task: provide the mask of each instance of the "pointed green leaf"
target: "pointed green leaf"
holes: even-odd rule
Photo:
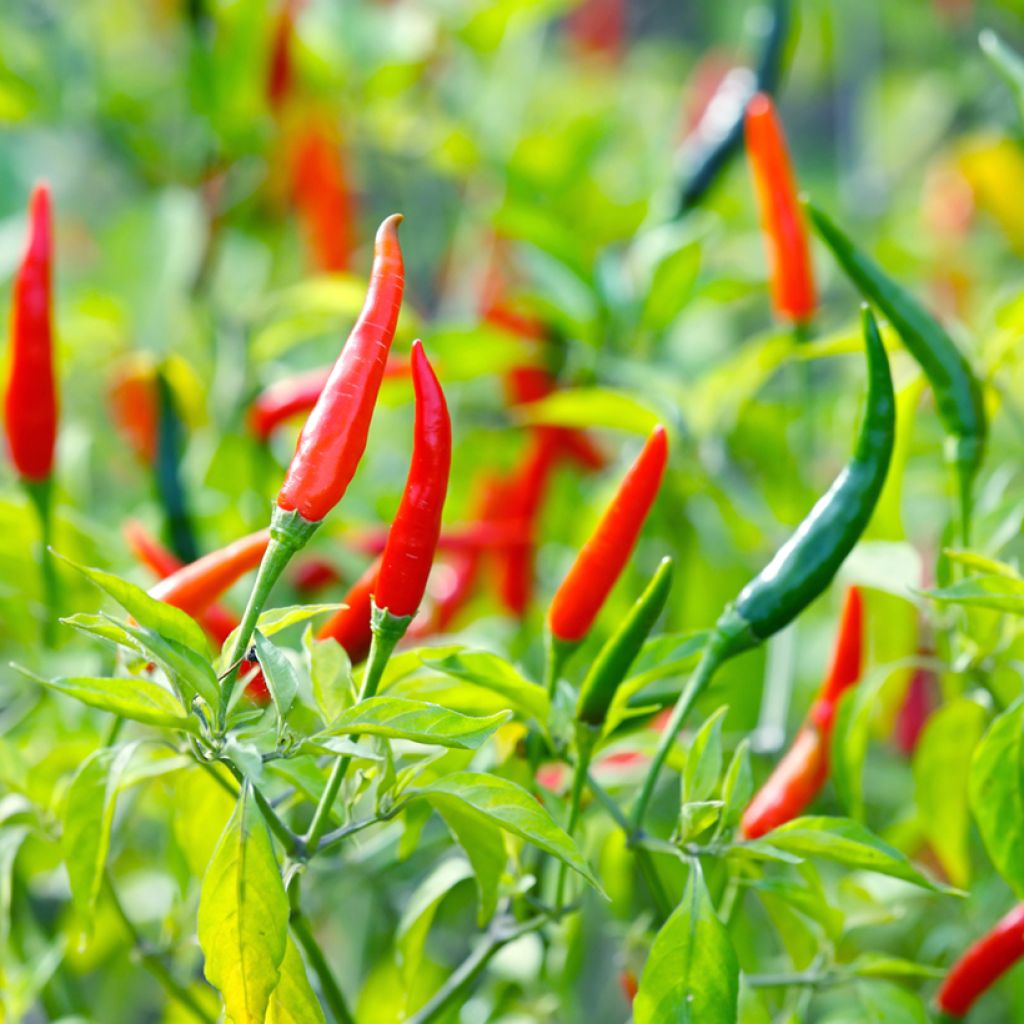
[[[423,664],[446,674],[496,692],[506,698],[510,707],[517,709],[539,721],[546,722],[549,714],[549,701],[547,691],[541,686],[528,680],[505,660],[491,653],[461,650],[441,657],[420,656]]]
[[[722,751],[721,734],[724,718],[728,711],[728,707],[724,706],[717,709],[705,722],[695,736],[688,750],[683,778],[683,802],[703,801],[710,797],[717,787],[722,768]]]
[[[500,885],[508,860],[503,831],[493,822],[464,810],[458,802],[435,803],[434,808],[468,858],[472,867],[478,895],[478,909],[477,920],[481,927],[491,920],[497,909]]]
[[[298,948],[289,936],[281,968],[280,979],[270,998],[264,1024],[325,1024],[325,1017],[321,1006],[311,986],[305,966]]]
[[[287,654],[270,640],[258,629],[253,636],[256,654],[269,690],[280,718],[284,719],[291,707],[299,688],[299,680],[296,671]]]

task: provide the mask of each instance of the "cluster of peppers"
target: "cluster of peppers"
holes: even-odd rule
[[[273,509],[270,526],[187,565],[134,523],[125,530],[131,549],[160,579],[151,594],[195,616],[219,645],[234,637],[229,663],[255,700],[266,701],[268,689],[248,651],[256,623],[277,578],[345,494],[361,458],[382,381],[389,374],[412,378],[416,405],[413,454],[400,507],[386,536],[372,545],[380,552],[318,635],[338,641],[354,661],[367,660],[362,696],[375,694],[387,659],[419,611],[438,544],[451,460],[451,427],[443,391],[419,340],[407,361],[389,357],[405,285],[397,215],[385,219],[377,235],[366,304],[332,370],[272,388],[257,400],[250,415],[254,433],[265,439],[286,417],[309,411]],[[725,609],[710,632],[703,654],[667,720],[633,811],[632,824],[638,837],[661,769],[695,701],[724,662],[768,639],[799,615],[829,584],[869,522],[887,473],[894,441],[895,405],[887,355],[873,315],[865,305],[863,319],[868,374],[866,411],[851,460],[786,544]],[[49,530],[51,481],[57,432],[51,297],[52,236],[48,190],[40,185],[31,198],[29,242],[15,282],[5,424],[12,461],[40,513],[45,541]],[[949,450],[957,478],[961,537],[969,537],[972,486],[983,455],[987,424],[980,386],[965,359],[941,326],[817,208],[806,206],[815,228],[866,300],[883,312],[931,383],[950,439]],[[800,327],[810,323],[816,300],[805,222],[778,117],[768,95],[760,93],[742,103],[742,116],[695,173],[680,207],[692,206],[715,176],[709,171],[730,155],[739,131],[745,134],[772,267],[772,296],[778,316]],[[659,426],[651,435],[549,605],[546,685],[553,694],[566,664],[590,630],[631,555],[658,492],[668,460],[667,433]],[[479,521],[460,547],[465,562],[454,600],[438,609],[434,625],[447,628],[497,531],[507,559],[503,592],[509,609],[520,613],[529,599],[530,551],[538,509],[551,468],[562,456],[599,469],[604,457],[577,431],[536,427],[526,459],[511,481],[484,480],[479,489]],[[862,597],[856,588],[848,589],[831,669],[794,744],[744,813],[740,831],[752,840],[802,812],[828,776],[828,745],[839,698],[860,676],[863,641]],[[672,581],[672,560],[663,559],[647,586],[594,659],[577,693],[576,752],[568,832],[575,829],[588,768],[618,690],[667,601]],[[961,1016],[997,977],[1024,954],[1024,909],[1016,907],[950,971],[937,999],[941,1011]],[[280,110],[293,88],[288,50],[296,4],[285,0],[274,49],[268,98]],[[510,374],[510,396],[517,405],[542,398],[556,385],[548,372],[527,366]],[[779,2],[758,81],[769,86],[778,77],[788,10]],[[258,574],[241,621],[218,600],[229,587],[255,567]],[[314,849],[348,766],[337,761],[308,840]],[[544,334],[496,301],[484,315],[528,338]],[[222,733],[237,685],[230,681],[223,688],[216,726]],[[320,583],[335,578],[320,564],[308,577]],[[50,600],[54,581],[44,558]]]

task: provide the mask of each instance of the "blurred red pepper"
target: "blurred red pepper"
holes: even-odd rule
[[[342,577],[335,566],[324,559],[311,557],[305,559],[295,567],[292,577],[292,583],[298,593],[304,597],[309,596],[340,582]]]
[[[566,16],[565,25],[567,35],[573,46],[582,52],[594,56],[602,56],[615,61],[620,58],[625,47],[627,23],[627,9],[626,0],[583,0]]]
[[[295,80],[292,56],[292,46],[295,19],[299,0],[282,0],[273,22],[266,85],[267,100],[272,110],[278,112],[294,91]]]
[[[28,243],[14,281],[11,326],[10,366],[5,401],[5,425],[11,458],[22,480],[40,484],[49,478],[53,468],[57,429],[57,399],[53,360],[52,303],[52,224],[49,188],[44,184],[37,184],[30,199]]]
[[[115,424],[141,462],[151,466],[156,463],[159,425],[159,398],[155,373],[152,368],[140,366],[129,366],[121,369],[114,378],[108,392],[109,406]]]
[[[633,970],[626,968],[621,971],[619,976],[620,986],[627,1002],[631,1005],[637,994],[639,986],[637,976]]]
[[[942,1012],[958,1017],[966,1014],[977,1000],[1000,977],[1024,956],[1024,903],[1017,905],[988,932],[971,946],[949,971],[936,998],[936,1004]]]
[[[317,633],[317,640],[335,639],[347,653],[353,666],[364,661],[369,651],[372,639],[371,626],[371,612],[372,596],[375,589],[380,568],[380,559],[376,559],[364,572],[343,598],[343,607],[333,614],[321,627]]]
[[[548,623],[552,636],[562,642],[577,643],[586,635],[629,558],[661,484],[668,457],[667,437],[663,427],[657,426],[622,482],[617,492],[553,598],[548,615]]]
[[[278,381],[264,389],[255,399],[249,409],[249,424],[251,432],[259,441],[266,441],[280,424],[300,414],[309,412],[316,404],[332,372],[332,368],[321,368]],[[392,354],[385,365],[384,380],[409,377],[409,361],[406,356]]]
[[[277,507],[284,512],[296,512],[308,523],[320,522],[343,497],[365,449],[367,436],[397,324],[404,286],[404,268],[397,230],[402,218],[398,213],[386,219],[378,230],[369,287],[364,306],[320,395],[301,432],[298,445],[277,498]]]
[[[270,541],[270,529],[262,529],[246,536],[179,569],[163,579],[149,591],[152,596],[175,606],[191,615],[197,615],[213,603],[242,576],[259,565]]]
[[[930,715],[938,703],[938,683],[935,672],[928,668],[916,668],[909,682],[906,694],[898,712],[894,732],[897,746],[905,756],[910,757],[916,748],[917,743]],[[935,652],[919,648],[918,655],[924,657],[933,657]]]
[[[741,822],[741,831],[746,838],[755,839],[801,814],[819,792],[827,778],[829,766],[828,749],[838,703],[844,692],[859,680],[862,667],[863,643],[863,600],[859,588],[852,586],[847,589],[829,671],[805,722],[788,751],[746,809]]]
[[[161,545],[139,522],[132,520],[123,525],[123,534],[134,556],[162,580],[182,571],[184,567],[182,562],[170,551]],[[239,618],[229,609],[219,603],[210,603],[203,607],[197,607],[192,613],[186,608],[181,609],[195,616],[219,649],[239,624]],[[256,662],[245,660],[240,667],[240,674],[244,676],[255,669],[255,674],[250,677],[245,691],[251,699],[263,705],[269,701],[269,690]],[[181,608],[174,600],[165,597],[166,602]]]
[[[451,464],[451,425],[444,393],[418,339],[412,345],[412,372],[416,402],[413,452],[408,477],[399,507],[391,526],[383,556],[374,600],[377,606],[398,618],[415,615],[424,594],[438,541]]]
[[[782,127],[772,100],[767,94],[759,93],[752,98],[746,109],[745,120],[746,145],[760,211],[762,228],[768,248],[772,272],[772,298],[776,313],[782,319],[798,324],[806,323],[813,315],[816,304],[816,293],[806,227],[797,194],[796,183]]]

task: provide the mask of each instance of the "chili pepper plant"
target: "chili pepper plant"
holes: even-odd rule
[[[0,468],[0,1020],[268,1024],[735,1024],[1024,1019],[1024,578],[1022,571],[1024,24],[1016,4],[994,0],[636,2],[446,3],[8,0],[0,9],[0,258],[4,454]]]

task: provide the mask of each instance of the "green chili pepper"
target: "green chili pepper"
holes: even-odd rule
[[[940,414],[949,435],[947,455],[956,472],[959,494],[962,540],[969,543],[973,483],[983,458],[987,426],[981,386],[965,358],[943,327],[926,311],[914,297],[889,277],[881,267],[860,250],[824,213],[808,203],[807,207],[815,228],[851,280],[864,296],[885,314],[930,382]]]
[[[576,720],[595,727],[603,725],[616,691],[636,657],[664,606],[671,588],[673,565],[671,558],[664,558],[644,591],[635,603],[620,626],[604,645],[589,671],[580,689],[576,712]]]
[[[826,588],[868,524],[885,480],[895,439],[895,400],[887,356],[873,315],[865,305],[863,315],[868,371],[866,411],[853,457],[790,538],[767,565],[722,613],[709,637],[702,659],[682,690],[650,766],[632,818],[636,827],[640,828],[658,774],[690,708],[724,661],[762,642],[789,623]]]

